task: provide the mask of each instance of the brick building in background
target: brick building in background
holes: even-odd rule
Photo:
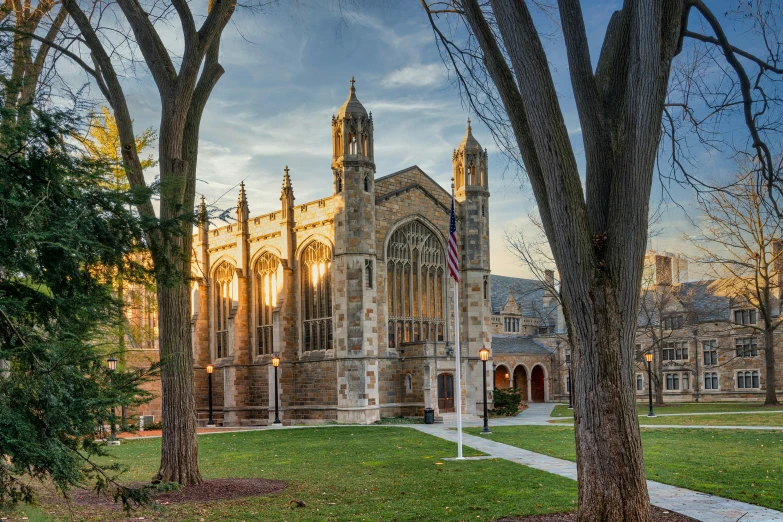
[[[643,284],[636,334],[637,364],[634,379],[638,400],[647,401],[649,381],[643,353],[653,351],[653,392],[657,386],[655,374],[660,375],[664,402],[763,400],[767,384],[763,349],[763,333],[754,328],[762,323],[757,311],[744,301],[728,297],[723,290],[726,286],[722,280],[687,281],[687,266],[681,257],[651,252],[645,258],[645,273],[652,277]],[[492,307],[494,382],[496,387],[521,389],[524,401],[568,401],[570,348],[561,308],[554,291],[553,272],[547,272],[546,281],[492,276]],[[776,389],[783,390],[783,358],[780,354],[783,331],[776,331],[774,336],[776,356]],[[777,286],[774,299],[776,315],[780,314],[782,284]]]

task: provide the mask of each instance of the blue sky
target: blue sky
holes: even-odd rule
[[[350,77],[355,76],[358,97],[374,117],[377,177],[416,164],[446,188],[451,177],[451,153],[464,136],[466,119],[470,116],[439,57],[429,24],[418,0],[401,0],[393,2],[359,2],[360,7],[338,13],[333,4],[300,2],[292,9],[287,1],[257,16],[239,10],[221,40],[221,61],[226,71],[213,93],[203,116],[198,164],[198,192],[224,209],[235,205],[238,182],[245,180],[251,215],[277,209],[284,165],[289,165],[297,203],[332,194],[330,118],[347,97]],[[474,117],[474,135],[490,151],[490,186],[491,252],[493,273],[524,277],[531,273],[508,252],[503,233],[519,228],[532,229],[527,215],[536,210],[528,183],[510,171],[487,131]],[[545,43],[578,161],[583,162],[580,128],[570,89],[564,49],[558,38]],[[158,127],[160,110],[157,92],[149,76],[125,83],[137,132],[147,126]],[[611,13],[620,5],[619,1],[585,1],[585,17],[595,61]],[[670,204],[660,232],[652,241],[654,249],[676,251],[685,249],[679,236],[690,228],[681,210]],[[726,168],[723,160],[705,156],[698,161],[713,174]],[[674,198],[686,206],[692,197],[689,192],[675,187]],[[178,43],[175,29],[169,27],[163,35],[176,50]],[[659,199],[660,187],[656,180],[655,199]]]

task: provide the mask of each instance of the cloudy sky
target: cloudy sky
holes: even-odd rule
[[[332,194],[330,119],[347,97],[350,77],[356,77],[357,96],[374,117],[377,177],[416,164],[446,188],[451,177],[451,153],[464,136],[466,119],[470,116],[438,54],[431,29],[418,0],[357,2],[362,7],[339,11],[334,2],[282,2],[261,15],[238,11],[221,41],[221,62],[226,70],[206,108],[202,125],[198,171],[198,192],[223,209],[235,205],[238,182],[245,180],[251,215],[272,211],[279,207],[279,189],[285,164],[290,167],[297,203]],[[510,170],[488,132],[474,117],[474,135],[490,152],[490,176],[491,251],[493,274],[525,276],[530,273],[507,249],[503,234],[519,229],[531,230],[528,214],[536,211],[528,183]],[[573,105],[562,43],[556,38],[545,42],[568,126],[579,161],[583,162],[580,127]],[[152,79],[143,76],[126,84],[136,129],[159,126],[159,103]],[[669,204],[658,235],[651,240],[655,250],[682,250],[681,234],[690,229],[684,214],[676,205]],[[595,60],[610,16],[620,1],[586,1],[585,16]],[[699,158],[700,167],[714,173],[726,168],[722,160],[707,155]],[[674,199],[687,207],[692,196],[686,191],[673,186]],[[173,28],[164,34],[174,49],[180,43]],[[656,200],[662,187],[656,182]]]

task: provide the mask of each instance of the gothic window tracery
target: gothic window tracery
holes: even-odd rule
[[[332,316],[331,252],[330,248],[323,243],[314,240],[303,252],[301,256],[302,286],[302,305],[303,351],[309,351],[331,349],[333,345]]]
[[[278,257],[266,251],[257,261],[255,265],[256,311],[257,355],[273,354],[273,310],[277,301],[277,270],[279,263]]]
[[[233,266],[224,260],[215,271],[213,295],[214,296],[215,320],[214,326],[215,328],[216,358],[221,358],[229,355],[229,320],[233,298],[233,279],[235,270]]]
[[[387,289],[389,324],[389,347],[396,347],[401,343],[444,340],[444,314],[443,291],[445,268],[445,257],[441,244],[431,230],[419,221],[411,221],[394,231],[389,241],[386,254],[387,266]]]

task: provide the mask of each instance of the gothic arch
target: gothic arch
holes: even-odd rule
[[[211,281],[212,288],[211,297],[212,320],[211,320],[215,350],[215,358],[219,359],[231,355],[230,322],[236,309],[235,303],[238,295],[237,267],[224,257],[213,265]]]
[[[508,367],[504,364],[500,364],[495,367],[493,374],[493,382],[495,388],[501,388],[506,389],[510,387],[511,383],[511,375]]]
[[[530,401],[535,402],[545,402],[549,400],[548,374],[544,365],[536,362],[531,369],[530,378],[531,388]]]
[[[530,371],[525,364],[519,363],[514,368],[511,374],[512,378],[512,382],[514,389],[521,392],[523,402],[524,401],[529,401],[529,396],[528,391],[530,380]]]
[[[301,259],[302,252],[312,243],[317,241],[323,243],[328,246],[331,252],[334,252],[334,244],[332,240],[328,237],[323,234],[319,233],[315,233],[308,236],[301,241],[296,242],[298,243],[295,251],[294,256],[297,261]]]
[[[419,221],[432,231],[444,250],[446,249],[446,238],[435,224],[423,215],[419,214],[412,214],[396,220],[397,221],[390,225],[385,238],[383,247],[384,255],[388,250],[388,244],[392,235],[396,230],[412,221]]]
[[[251,337],[254,341],[254,354],[259,355],[269,355],[274,352],[273,339],[273,310],[278,304],[279,293],[282,289],[282,282],[279,278],[280,258],[269,249],[263,249],[254,258],[250,270],[253,282],[253,289],[252,326],[255,328]]]
[[[333,250],[329,243],[313,239],[304,246],[298,254],[300,304],[301,330],[301,346],[303,352],[322,350],[328,350],[333,348],[333,326],[332,319],[333,303],[332,278]]]
[[[447,337],[445,319],[447,312],[447,277],[445,249],[436,229],[428,224],[426,220],[417,216],[410,216],[399,221],[389,230],[385,243],[384,256],[386,273],[388,347],[397,347],[402,343],[429,341],[443,341]]]

